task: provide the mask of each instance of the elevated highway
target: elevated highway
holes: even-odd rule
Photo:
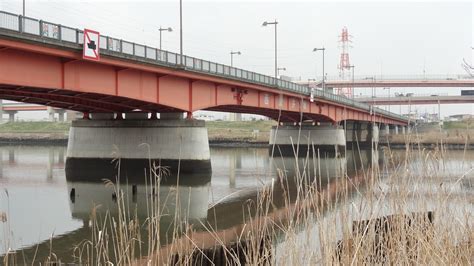
[[[400,77],[393,76],[395,77],[386,76],[377,78],[377,77],[356,78],[353,80],[340,80],[334,79],[326,80],[325,85],[326,88],[382,88],[386,87],[395,88],[425,88],[429,87],[434,88],[469,88],[474,87],[474,79],[468,76],[459,74],[457,75],[449,75],[445,76],[441,75],[435,75],[423,77],[424,76]],[[322,88],[322,81],[303,81],[297,83],[306,86]]]
[[[345,80],[343,81],[329,81],[325,83],[326,87],[335,88],[345,88],[349,87],[358,88],[386,87],[403,88],[424,88],[428,87],[447,88],[467,88],[474,87],[474,79],[464,79],[456,80],[452,79],[444,80],[443,79],[437,80],[436,79],[430,80],[421,79],[419,80],[374,80],[376,81],[368,80],[355,80],[354,82]]]
[[[0,103],[0,122],[3,118],[3,113],[9,114],[9,121],[11,122],[15,121],[15,116],[18,112],[31,111],[48,111],[50,120],[54,122],[54,114],[57,113],[58,115],[58,120],[62,122],[64,121],[64,115],[66,112],[66,110],[58,108],[54,108],[43,105],[32,104],[18,103]]]
[[[437,104],[459,104],[474,103],[474,96],[439,96],[435,95],[431,96],[418,96],[414,96],[406,97],[405,96],[401,97],[364,97],[354,98],[358,101],[371,105],[414,105]]]

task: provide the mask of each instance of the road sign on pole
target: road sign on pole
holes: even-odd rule
[[[84,29],[83,56],[84,59],[99,61],[100,60],[99,47],[100,36],[99,32],[87,29]]]

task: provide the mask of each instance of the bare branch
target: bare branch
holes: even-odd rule
[[[467,73],[470,77],[474,77],[474,67],[471,65],[463,58],[463,63],[461,65],[463,68]]]

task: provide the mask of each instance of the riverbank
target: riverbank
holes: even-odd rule
[[[405,134],[391,135],[387,138],[381,137],[380,143],[385,146],[390,145],[390,148],[395,149],[405,149],[408,144],[412,148],[438,149],[442,146],[445,149],[461,150],[466,149],[474,149],[474,143],[471,138],[474,137],[474,130],[461,126],[459,122],[458,122],[456,127],[448,126],[440,130],[436,129],[420,132],[414,132],[410,134]]]
[[[260,147],[268,145],[269,136],[271,127],[277,124],[273,121],[242,121],[238,122],[220,121],[208,121],[205,126],[208,128],[209,142],[211,146],[230,147]],[[12,123],[8,122],[0,125],[0,144],[31,145],[67,145],[70,123],[46,122],[16,122]]]
[[[463,124],[458,121],[455,125],[451,124],[447,125],[442,131],[434,130],[427,132],[419,133],[391,135],[387,138],[381,137],[380,142],[382,146],[389,146],[393,149],[404,149],[408,145],[415,148],[438,149],[442,144],[444,149],[474,149],[474,142],[471,140],[474,135],[474,130],[469,128],[469,124]],[[220,121],[210,121],[205,123],[208,129],[209,141],[210,146],[221,147],[264,147],[268,145],[270,132],[271,127],[277,124],[273,121],[242,121],[238,122]],[[0,125],[0,144],[6,145],[10,144],[33,145],[67,145],[70,123],[44,122],[16,122],[12,123],[8,122]]]

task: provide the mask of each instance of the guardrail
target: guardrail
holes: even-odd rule
[[[461,96],[459,95],[450,95],[447,93],[442,93],[422,94],[414,94],[406,93],[404,94],[400,94],[382,95],[384,94],[374,96],[370,95],[355,95],[354,98],[375,98],[373,99],[381,98],[388,99],[395,98],[393,99],[408,98],[425,97],[429,97],[448,96]]]
[[[371,82],[398,81],[443,81],[456,80],[460,80],[473,79],[469,76],[464,74],[432,74],[428,75],[354,75],[354,82],[367,81]],[[338,76],[326,76],[326,82],[339,81],[343,81],[352,82],[352,77],[347,77],[344,79]],[[319,84],[322,80],[318,78]]]
[[[150,62],[158,65],[176,68],[183,68],[188,71],[198,72],[261,85],[268,86],[308,96],[312,93],[314,97],[332,101],[371,112],[373,112],[401,120],[407,120],[405,117],[377,108],[358,102],[348,98],[319,90],[312,90],[306,86],[245,70],[184,55],[162,50],[144,45],[138,44],[107,36],[101,35],[99,44],[100,49],[139,59],[145,59]],[[57,41],[57,45],[61,46],[62,43],[77,44],[77,48],[81,50],[83,43],[83,31],[62,25],[19,15],[3,11],[0,11],[0,28],[6,29],[28,35],[33,35],[45,39]]]

